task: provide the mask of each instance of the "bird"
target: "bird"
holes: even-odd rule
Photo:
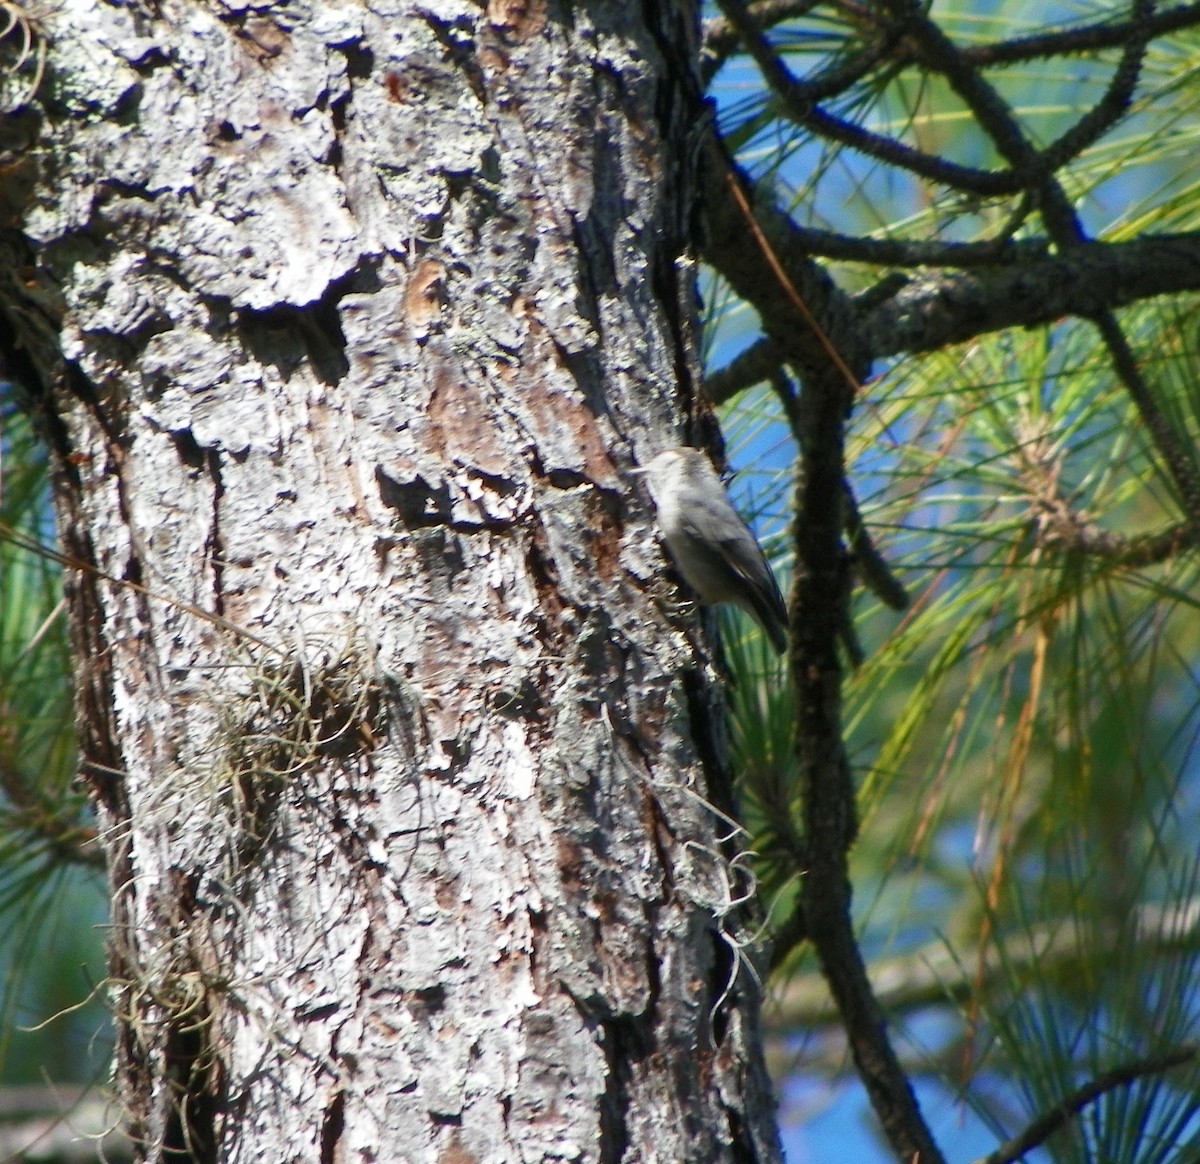
[[[785,603],[772,571],[757,540],[733,506],[720,479],[706,455],[698,449],[680,446],[665,449],[633,474],[643,474],[656,508],[658,525],[667,550],[683,578],[705,605],[732,604],[747,612],[766,633],[777,654],[787,651],[788,619]]]

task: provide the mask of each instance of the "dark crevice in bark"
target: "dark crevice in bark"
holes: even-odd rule
[[[292,27],[277,20],[259,10],[248,14],[244,11],[222,12],[219,17],[231,30],[236,42],[252,59],[261,64],[265,64],[283,53],[290,47]]]
[[[191,470],[198,471],[205,469],[205,451],[198,443],[191,429],[182,429],[170,433],[170,437],[181,462]]]
[[[753,1137],[743,1118],[740,1110],[727,1106],[726,1113],[734,1164],[761,1164],[762,1158],[756,1147]]]
[[[444,483],[431,484],[423,475],[417,474],[407,481],[393,478],[380,466],[376,466],[375,473],[381,500],[387,507],[395,510],[404,527],[409,530],[445,529],[465,534],[478,534],[488,531],[511,530],[516,523],[507,519],[499,519],[483,515],[476,521],[453,515],[454,497],[449,486]],[[507,497],[515,489],[510,483],[477,471],[473,475],[488,483],[493,492]]]
[[[575,252],[585,257],[577,266],[580,294],[576,307],[582,317],[598,332],[602,329],[600,302],[607,297],[620,294],[612,237],[604,232],[600,225],[601,215],[593,214],[584,220],[572,223],[572,240]],[[610,184],[619,181],[619,175],[610,174],[611,165],[605,165],[602,153],[597,163],[596,184],[596,197],[616,199],[619,195],[619,186],[614,190]]]
[[[196,998],[194,982],[204,981],[193,953],[185,953],[196,932],[198,910],[197,897],[200,875],[177,873],[171,877],[170,896],[163,904],[170,912],[172,921],[162,923],[171,931],[175,951],[171,968],[153,988],[146,983],[140,991],[153,1009],[162,1012],[162,1051],[167,1103],[161,1143],[161,1159],[168,1161],[215,1164],[218,1158],[216,1127],[217,1115],[226,1110],[213,1043],[214,1015],[207,996]],[[129,950],[130,959],[136,959],[136,951]]]
[[[326,1106],[321,1129],[320,1164],[336,1164],[338,1157],[338,1145],[344,1130],[345,1120],[345,1102],[344,1093],[338,1090]]]
[[[135,530],[123,471],[130,440],[124,412],[125,400],[115,396],[103,399],[95,384],[75,363],[64,363],[64,384],[70,394],[86,407],[104,436],[108,446],[108,464],[104,467],[112,473],[120,519],[127,530]],[[144,582],[144,571],[136,543],[131,541],[129,553],[121,570],[112,569],[110,573],[140,588]],[[151,625],[147,595],[139,591],[137,600],[146,625]],[[94,564],[94,557],[79,560]]]
[[[484,73],[477,56],[477,47],[475,39],[476,21],[472,18],[461,15],[448,18],[429,10],[423,10],[417,14],[423,19],[451,62],[461,73],[467,85],[482,105],[487,103],[486,83]],[[503,47],[494,38],[492,46],[498,54],[503,54]]]
[[[525,558],[528,574],[538,593],[538,612],[537,616],[538,634],[553,656],[562,655],[566,635],[564,615],[569,605],[563,594],[561,579],[547,532],[540,519],[536,518],[531,523]]]
[[[730,1013],[740,1002],[736,979],[740,972],[733,943],[718,928],[720,921],[715,919],[712,934],[713,956],[709,970],[707,996],[713,1003],[710,1013],[712,1048],[718,1048],[723,1044],[729,1028]]]
[[[407,481],[400,481],[390,476],[381,466],[377,466],[375,473],[381,500],[385,506],[395,510],[404,527],[409,530],[443,526],[448,527],[451,523],[451,499],[449,489],[445,484],[431,485],[423,476],[418,475]]]
[[[306,309],[306,315],[313,325],[303,332],[313,370],[322,382],[335,387],[349,371],[349,363],[346,353],[346,338],[342,328],[338,305],[345,295],[359,288],[359,272],[356,270],[329,285],[319,301]]]
[[[358,41],[354,41],[343,45],[334,45],[335,50],[343,54],[347,63],[347,75],[352,80],[363,80],[369,78],[374,68],[375,60],[374,53],[371,48]]]
[[[213,574],[213,601],[212,612],[220,616],[224,615],[223,579],[224,563],[224,543],[220,528],[220,503],[225,491],[222,478],[219,454],[215,448],[201,448],[190,428],[171,432],[170,436],[182,463],[196,472],[207,472],[213,483],[211,524],[206,547],[207,555]]]
[[[317,380],[335,387],[350,369],[344,348],[346,343],[337,312],[337,302],[347,289],[342,280],[342,290],[338,291],[339,284],[331,284],[318,302],[305,308],[281,305],[261,310],[241,309],[237,316],[237,329],[247,350],[261,363],[276,367],[285,378],[290,378],[306,358]]]
[[[215,447],[207,450],[207,467],[213,483],[211,528],[206,548],[212,571],[212,591],[213,613],[223,617],[225,613],[224,598],[224,576],[225,544],[221,523],[221,503],[225,492],[219,455]]]
[[[663,1054],[659,1036],[663,1017],[659,1007],[663,987],[659,957],[650,943],[647,947],[644,967],[647,981],[647,996],[644,1008],[639,1015],[609,1016],[600,1020],[601,1041],[606,1061],[605,1093],[600,1103],[600,1159],[603,1164],[620,1164],[629,1146],[628,1113],[632,1101],[630,1091],[632,1081],[644,1071],[652,1074],[662,1068],[653,1065]],[[684,1098],[695,1093],[698,1064],[677,1057],[670,1066],[678,1082],[677,1095]],[[669,894],[674,884],[663,850],[662,826],[650,824],[657,846],[665,880],[664,892]],[[651,802],[648,814],[656,817],[660,815]],[[592,1009],[576,1002],[586,1014]],[[691,1049],[698,1050],[698,1042],[693,1041]]]
[[[702,376],[697,359],[691,317],[699,310],[698,293],[689,271],[681,270],[677,259],[655,256],[649,267],[650,279],[670,325],[670,333],[674,341],[673,355],[674,369],[673,384],[687,418],[680,442],[697,447],[723,447],[719,424],[701,390]]]
[[[602,1043],[606,1061],[605,1092],[600,1104],[599,1149],[601,1164],[622,1164],[629,1142],[629,1136],[627,1123],[630,1100],[628,1089],[634,1063],[639,1062],[645,1053],[640,1033],[634,1020],[613,1018],[601,1023]]]
[[[190,1016],[185,1022],[172,1024],[167,1038],[166,1049],[167,1075],[175,1086],[170,1114],[167,1122],[162,1149],[163,1159],[169,1161],[187,1161],[191,1164],[215,1164],[218,1158],[216,1150],[215,1119],[220,1098],[213,1093],[209,1073],[198,1066],[208,1053],[202,1031],[197,1029],[196,1023],[209,1018],[205,1016]]]
[[[650,254],[649,276],[663,310],[673,342],[674,385],[688,416],[683,441],[700,447],[721,446],[719,427],[701,392],[702,374],[696,325],[700,307],[693,259],[701,239],[700,184],[697,179],[697,142],[713,123],[714,113],[703,94],[698,71],[699,22],[697,9],[644,3],[643,21],[665,63],[655,93],[655,115],[665,147],[663,185],[659,211],[659,244]]]
[[[83,487],[76,464],[71,460],[71,441],[58,411],[38,410],[38,423],[54,454],[55,470],[53,479],[61,552],[80,567],[63,569],[63,587],[67,605],[74,672],[75,717],[81,773],[97,803],[102,804],[117,824],[128,820],[128,807],[118,775],[123,763],[115,742],[114,698],[109,644],[105,633],[104,608],[99,589],[105,583],[86,568],[96,563],[95,549],[81,507]],[[127,867],[127,845],[120,845],[121,854],[110,857],[110,881],[115,892],[131,874]]]
[[[210,1014],[205,1006],[199,1012],[189,1012],[186,1017],[172,1020],[169,1024],[164,1051],[171,1106],[165,1128],[161,1154],[164,1160],[202,1164],[216,1164],[218,1158],[215,1120],[223,1106],[209,1043]]]
[[[691,738],[698,751],[700,762],[706,778],[706,800],[727,817],[737,819],[737,807],[733,773],[725,757],[716,725],[717,720],[721,721],[720,734],[724,735],[724,720],[727,713],[725,706],[701,672],[695,668],[683,672],[682,679],[691,727]]]
[[[158,195],[151,192],[144,184],[128,182],[117,178],[106,177],[99,182],[96,189],[97,205],[101,207],[112,196],[134,199],[148,204],[152,204],[157,201]]]
[[[71,395],[88,409],[103,432],[106,440],[115,453],[123,452],[128,446],[129,437],[124,415],[120,409],[121,400],[115,396],[103,399],[95,384],[75,363],[67,362],[63,364],[64,386]],[[122,511],[123,520],[128,517],[127,513]]]
[[[551,488],[561,490],[571,490],[583,485],[597,487],[595,482],[585,472],[568,467],[557,467],[548,470],[535,450],[532,455],[533,469],[537,476]]]

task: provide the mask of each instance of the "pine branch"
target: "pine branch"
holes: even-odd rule
[[[889,1014],[901,1015],[940,1005],[963,1005],[975,996],[1017,989],[1033,980],[1035,974],[1043,980],[1066,981],[1077,979],[1087,959],[1068,920],[1054,917],[1025,933],[1004,938],[1003,956],[992,946],[979,966],[966,966],[950,947],[965,949],[975,942],[977,935],[964,925],[957,940],[936,940],[912,951],[873,962],[871,975],[876,995]],[[1153,903],[1136,907],[1125,926],[1103,926],[1095,940],[1100,949],[1133,940],[1153,959],[1195,951],[1200,943],[1200,899],[1190,898],[1169,909]],[[812,1031],[838,1023],[839,1016],[819,975],[811,972],[780,985],[773,1024],[786,1029]]]
[[[1012,109],[999,93],[963,55],[954,43],[915,0],[885,0],[886,7],[897,21],[902,21],[917,49],[921,64],[944,75],[951,86],[967,104],[979,124],[1011,168],[1010,172],[1020,177],[1020,189],[1036,194],[1042,215],[1054,239],[1061,247],[1084,239],[1072,205],[1055,179],[1048,158],[1040,156],[1029,141]]]
[[[1186,1045],[1162,1054],[1125,1064],[1106,1072],[1078,1089],[1032,1123],[1019,1135],[982,1160],[978,1164],[1014,1164],[1042,1144],[1090,1105],[1107,1093],[1129,1084],[1144,1076],[1160,1073],[1195,1060],[1200,1052],[1196,1045]]]
[[[51,802],[48,797],[32,786],[11,758],[11,744],[3,738],[6,733],[0,729],[0,792],[9,803],[0,813],[0,832],[20,831],[29,835],[28,846],[23,842],[22,860],[35,858],[39,848],[50,850],[56,858],[86,867],[102,870],[105,866],[103,855],[97,846],[95,829],[81,822],[79,811]],[[0,728],[4,718],[0,715]]]
[[[888,9],[909,28],[927,65],[939,69],[968,104],[1003,156],[1016,169],[1036,180],[1041,211],[1053,240],[1067,256],[1086,242],[1077,214],[1053,172],[1113,125],[1129,108],[1148,41],[1154,9],[1153,0],[1133,0],[1132,31],[1104,97],[1077,125],[1041,154],[1033,149],[1005,101],[913,0],[888,0]],[[1135,361],[1127,339],[1109,308],[1089,315],[1100,332],[1118,374],[1134,402],[1177,489],[1188,520],[1200,524],[1200,469],[1162,414]]]
[[[1200,530],[1200,469],[1190,451],[1160,409],[1148,384],[1142,374],[1127,339],[1111,312],[1101,312],[1092,318],[1101,333],[1118,375],[1130,395],[1176,489],[1188,521],[1195,529]]]

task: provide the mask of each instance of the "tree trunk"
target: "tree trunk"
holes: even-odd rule
[[[7,355],[35,390],[60,463],[58,501],[79,659],[81,747],[111,864],[118,1090],[145,1158],[238,1161],[773,1161],[779,1151],[757,1033],[758,997],[747,954],[746,876],[718,806],[729,806],[718,684],[690,618],[680,611],[643,496],[622,471],[693,432],[697,367],[689,264],[697,17],[692,3],[405,2],[122,6],[75,0],[44,17],[49,59],[35,173],[8,251],[4,311],[19,336]]]

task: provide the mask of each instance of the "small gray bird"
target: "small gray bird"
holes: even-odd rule
[[[703,604],[733,603],[751,615],[763,629],[778,653],[786,651],[788,623],[785,604],[770,567],[756,539],[731,504],[721,481],[704,452],[688,447],[674,447],[661,452],[645,466],[632,472],[644,475],[656,506],[661,535],[677,568]]]

